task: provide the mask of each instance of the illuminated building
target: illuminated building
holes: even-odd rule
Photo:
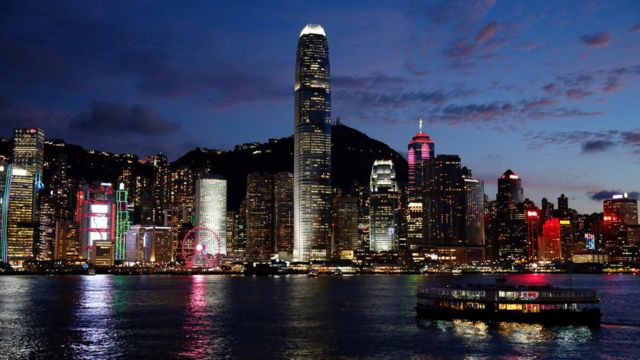
[[[526,221],[523,195],[522,180],[516,173],[509,169],[501,175],[498,181],[498,192],[496,196],[496,215],[492,222],[492,230],[491,232],[494,254],[500,260],[512,261],[518,259],[523,259],[528,257],[528,251]]]
[[[168,207],[169,193],[169,171],[167,157],[163,154],[159,153],[159,154],[147,156],[147,160],[153,169],[151,185],[152,210],[151,211],[151,224],[158,225],[164,225],[164,221],[165,211]]]
[[[558,217],[562,218],[570,216],[569,215],[569,209],[568,198],[563,194],[561,194],[561,196],[557,198],[558,204]]]
[[[39,218],[38,225],[37,240],[35,246],[35,258],[38,260],[53,260],[55,241],[55,207],[51,199],[50,195],[41,195],[38,200],[39,204],[39,210],[38,214]]]
[[[233,232],[234,232],[232,249],[234,254],[243,254],[246,249],[246,227],[247,215],[246,217],[247,209],[247,201],[245,197],[241,204],[238,212],[235,216],[234,227]]]
[[[275,173],[273,178],[274,206],[274,235],[275,251],[278,253],[284,253],[291,254],[293,250],[293,229],[294,217],[293,212],[294,208],[293,193],[293,174],[286,172]]]
[[[398,207],[399,207],[400,194],[398,186],[396,182],[396,175],[392,160],[376,160],[373,165],[371,173],[369,202],[370,210],[370,224],[369,228],[370,244],[370,251],[377,252],[397,250]]]
[[[79,234],[80,227],[78,222],[69,220],[56,220],[55,235],[54,260],[79,260],[81,257]]]
[[[233,254],[233,245],[235,241],[235,230],[236,212],[232,211],[227,211],[226,216],[226,240],[227,254]]]
[[[539,245],[539,259],[544,260],[554,260],[562,258],[561,247],[561,227],[559,218],[552,218],[545,221],[542,227],[542,240]]]
[[[603,233],[605,240],[605,244],[607,248],[620,248],[631,245],[628,238],[628,232],[629,228],[638,225],[638,213],[637,200],[629,198],[627,193],[614,195],[611,199],[604,200],[603,205],[604,212],[603,219]]]
[[[196,210],[196,226],[210,229],[216,236],[212,236],[207,232],[200,232],[199,242],[203,243],[205,247],[205,254],[213,255],[220,254],[226,254],[226,214],[227,192],[227,180],[217,177],[197,179],[196,184],[195,206]]]
[[[132,225],[124,234],[126,250],[124,260],[129,264],[134,264],[138,263],[166,265],[176,260],[175,234],[170,227]]]
[[[115,219],[116,212],[114,191],[111,183],[97,183],[90,186],[84,186],[82,190],[78,192],[78,206],[81,206],[80,218],[81,228],[81,253],[83,258],[89,260],[97,266],[112,266],[114,261]],[[110,260],[107,258],[111,256]]]
[[[423,195],[426,182],[425,183],[426,164],[435,157],[434,143],[427,134],[422,131],[423,120],[419,119],[419,131],[412,139],[408,146],[408,166],[407,205],[409,210],[406,217],[407,227],[407,242],[409,248],[414,249],[423,245],[423,217],[424,199]]]
[[[300,33],[297,50],[295,77],[295,91],[294,150],[294,243],[293,254],[295,260],[303,261],[328,259],[330,255],[331,192],[331,119],[330,77],[329,54],[326,35],[322,26],[309,24]]]
[[[273,178],[271,174],[252,173],[247,176],[247,192],[246,196],[247,202],[247,219],[246,223],[247,229],[247,236],[245,256],[250,259],[269,259],[270,254],[274,251],[273,236],[273,209],[274,205],[273,198]]]
[[[456,155],[439,155],[429,163],[426,171],[428,176],[425,194],[425,245],[430,246],[458,246],[463,245],[465,226],[465,195],[460,158]]]
[[[528,250],[527,255],[527,259],[531,261],[537,258],[539,249],[538,241],[540,236],[539,232],[540,228],[540,220],[539,211],[535,210],[527,210],[526,218],[527,222],[527,248]]]
[[[549,219],[553,218],[554,210],[554,204],[550,202],[545,198],[543,198],[541,202],[541,214],[540,212],[541,223],[544,223],[548,219]]]
[[[470,173],[469,176],[464,178],[465,207],[464,211],[465,217],[465,245],[478,246],[485,246],[485,236],[484,231],[485,227],[484,220],[484,181],[472,178]]]
[[[189,218],[193,213],[195,205],[194,201],[195,191],[195,177],[192,170],[185,166],[173,170],[170,174],[170,180],[169,201],[171,208],[176,210],[180,223],[187,222]]]
[[[14,130],[14,143],[12,164],[2,167],[0,175],[4,181],[2,185],[2,204],[0,232],[1,261],[20,266],[25,260],[34,259],[34,248],[36,247],[39,216],[37,207],[38,201],[37,192],[43,188],[42,177],[44,158],[44,133],[41,129],[31,128],[19,128]]]
[[[125,255],[126,250],[125,241],[125,235],[130,226],[128,203],[128,193],[125,189],[124,183],[120,183],[119,188],[116,192],[116,196],[115,201],[116,201],[115,226],[115,260],[124,260],[126,256]]]
[[[338,255],[341,259],[344,251],[353,251],[357,250],[359,237],[358,230],[358,198],[354,196],[341,195],[333,198],[333,239],[334,237],[333,253]]]

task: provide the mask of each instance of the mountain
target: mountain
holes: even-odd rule
[[[293,172],[293,136],[277,139],[270,139],[267,144],[252,143],[239,145],[232,151],[207,150],[198,148],[187,153],[172,163],[173,167],[186,166],[197,172],[204,170],[214,174],[220,175],[227,179],[228,189],[228,205],[230,209],[237,209],[246,192],[246,175],[253,172],[264,172],[273,173],[282,171]],[[371,167],[376,159],[391,159],[395,163],[398,182],[406,183],[408,174],[407,161],[397,152],[382,142],[371,138],[359,131],[344,125],[334,125],[332,129],[332,182],[334,187],[339,187],[347,191],[353,183],[368,184],[370,180]]]
[[[266,143],[251,143],[239,145],[230,151],[195,148],[170,164],[173,169],[186,166],[196,173],[207,173],[221,175],[228,180],[228,209],[233,210],[238,208],[246,192],[246,175],[253,172],[263,172],[272,173],[284,171],[293,172],[293,136],[285,138],[271,139]],[[348,191],[353,183],[368,184],[372,165],[376,159],[390,159],[394,161],[398,181],[405,184],[407,180],[407,161],[398,153],[382,142],[370,138],[362,132],[343,125],[334,125],[332,129],[332,160],[333,186]],[[68,175],[72,180],[92,182],[96,181],[115,182],[126,165],[135,175],[151,176],[149,165],[138,161],[138,157],[130,154],[116,154],[93,150],[87,150],[80,146],[66,143],[61,140],[48,139],[45,145],[45,163],[49,164],[45,169],[45,185],[57,160],[68,164]],[[11,157],[12,141],[3,139],[0,143],[0,156]]]

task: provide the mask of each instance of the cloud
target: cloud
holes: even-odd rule
[[[139,105],[126,106],[126,105],[98,101],[94,101],[89,105],[90,111],[81,113],[71,119],[69,124],[72,129],[77,130],[81,132],[95,134],[111,134],[116,137],[117,134],[128,133],[139,135],[164,136],[172,134],[180,129],[180,124],[175,122],[170,121],[160,116],[149,108]]]
[[[591,92],[582,90],[583,89],[579,89],[573,88],[575,89],[570,89],[566,91],[566,96],[568,99],[579,100],[577,99],[582,99],[592,94]]]
[[[588,153],[603,152],[616,145],[615,141],[603,140],[588,140],[582,144],[582,153]]]
[[[595,32],[593,33],[585,34],[580,37],[580,41],[586,45],[591,48],[603,48],[608,46],[612,39],[612,35],[608,32]]]
[[[630,32],[640,33],[640,22],[636,24],[629,29]]]
[[[486,25],[481,28],[476,36],[475,41],[479,44],[483,44],[494,38],[499,27],[500,27],[500,23],[496,21],[492,21]]]
[[[397,88],[408,84],[409,80],[405,78],[397,76],[388,76],[379,73],[366,76],[336,76],[332,77],[331,81],[333,88],[348,88],[352,89],[373,88]]]
[[[540,43],[531,41],[528,41],[517,45],[518,50],[527,51],[535,49],[539,47],[540,45]]]
[[[485,16],[496,4],[495,0],[443,0],[435,3],[426,10],[427,17],[436,24],[453,24],[457,29],[462,30],[467,28]]]
[[[595,192],[588,192],[587,194],[590,198],[592,200],[600,202],[604,200],[611,199],[614,195],[623,194],[625,191],[617,190],[602,190]],[[640,192],[633,191],[627,193],[628,197],[634,199],[640,199]]]
[[[618,147],[635,155],[640,155],[640,129],[625,130],[609,129],[610,130],[590,131],[579,130],[573,131],[543,132],[529,131],[524,135],[530,149],[537,149],[548,146],[568,147],[579,146],[583,154],[602,152]]]
[[[600,112],[586,112],[575,108],[553,107],[556,103],[555,99],[545,98],[540,99],[527,99],[515,102],[503,102],[497,101],[483,104],[449,105],[433,109],[430,114],[430,121],[446,123],[453,125],[457,125],[482,122],[504,122],[516,120],[540,120],[557,119],[571,117],[589,117],[602,115]]]

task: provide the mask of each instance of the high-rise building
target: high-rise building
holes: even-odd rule
[[[398,212],[400,197],[400,192],[396,180],[396,174],[392,160],[376,160],[372,167],[370,183],[370,194],[369,198],[370,210],[370,224],[369,228],[370,242],[370,251],[375,252],[397,250],[398,245],[397,240]]]
[[[331,106],[329,52],[325,30],[319,25],[308,24],[300,33],[297,50],[295,77],[294,161],[294,260],[307,261],[314,259],[328,259],[330,255],[331,190]]]
[[[359,237],[358,230],[358,198],[354,196],[344,195],[333,197],[333,239],[333,252],[337,257],[344,258],[350,257],[344,252],[351,252],[351,257],[353,256],[353,252],[357,250]]]
[[[462,176],[461,159],[456,155],[438,155],[434,160],[430,161],[426,170],[427,174],[427,183],[425,187],[425,218],[424,222],[425,244],[430,247],[435,246],[460,246],[464,244],[465,230],[465,197],[464,184]]]
[[[247,223],[247,238],[245,256],[250,259],[269,259],[270,255],[274,250],[273,236],[274,222],[273,179],[271,174],[252,173],[247,176]]]
[[[286,253],[291,254],[293,250],[293,229],[294,217],[293,213],[294,209],[293,190],[293,174],[286,172],[280,172],[275,174],[273,178],[274,208],[274,234],[275,252],[280,253]]]
[[[128,192],[126,191],[124,183],[120,183],[115,198],[116,203],[115,218],[115,235],[114,240],[115,244],[115,260],[126,260],[126,233],[130,226],[128,202]]]
[[[559,218],[550,218],[545,221],[542,227],[542,237],[539,246],[539,258],[542,260],[554,260],[562,258],[561,249],[561,227]]]
[[[115,216],[115,197],[113,187],[111,183],[96,183],[92,185],[86,185],[78,192],[77,199],[80,210],[78,218],[81,225],[80,229],[81,237],[81,253],[83,258],[87,259],[97,265],[109,266],[113,265],[114,260]]]
[[[561,196],[557,198],[558,204],[558,216],[562,218],[569,216],[569,209],[568,198],[564,195],[566,194],[561,194]]]
[[[210,177],[196,180],[196,193],[195,197],[196,201],[196,222],[197,226],[209,229],[215,234],[213,235],[208,231],[200,231],[198,234],[198,241],[204,245],[205,253],[212,256],[219,254],[226,254],[226,214],[227,192],[227,181],[219,177]]]
[[[484,231],[485,227],[484,220],[484,181],[470,177],[464,177],[465,209],[464,208],[465,217],[465,238],[464,236],[465,245],[480,246],[485,246],[485,235]]]
[[[56,220],[54,256],[54,260],[78,260],[81,258],[79,230],[80,230],[79,223],[71,220]]]
[[[528,257],[526,210],[523,204],[524,200],[524,196],[522,184],[522,179],[516,173],[509,169],[501,175],[498,181],[498,191],[496,197],[496,215],[493,220],[491,237],[492,235],[494,254],[498,259],[510,261],[518,259],[523,259]]]
[[[407,245],[411,250],[423,245],[423,209],[425,208],[424,201],[425,176],[427,163],[435,157],[435,145],[428,135],[422,131],[423,120],[419,119],[419,132],[413,137],[408,145],[408,174],[407,197],[406,225],[407,231]]]
[[[604,212],[603,221],[603,232],[606,247],[611,249],[616,248],[621,248],[625,246],[630,245],[628,241],[628,227],[638,225],[638,208],[636,199],[629,198],[627,193],[614,195],[611,199],[604,200],[603,205]]]
[[[51,195],[41,195],[38,199],[39,208],[38,215],[39,216],[38,225],[37,239],[34,250],[34,255],[37,260],[53,260],[55,241],[55,207],[53,203]]]
[[[38,191],[43,189],[42,178],[44,159],[44,133],[41,129],[31,128],[20,128],[14,130],[14,143],[12,163],[0,169],[0,175],[4,181],[1,186],[2,200],[2,214],[0,226],[0,237],[1,261],[20,266],[25,260],[33,259],[37,240],[39,216],[38,211]]]
[[[151,213],[151,224],[163,226],[165,218],[165,212],[168,207],[170,190],[169,181],[169,169],[167,157],[164,154],[160,153],[155,155],[151,155],[147,157],[149,164],[153,167],[153,172],[151,186],[151,194],[153,205]]]

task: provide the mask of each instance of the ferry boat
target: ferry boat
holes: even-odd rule
[[[499,281],[494,285],[475,285],[436,287],[419,287],[417,291],[417,304],[416,309],[419,316],[437,319],[460,319],[538,323],[553,325],[576,325],[599,326],[601,313],[598,307],[599,299],[595,290],[589,289],[563,288],[553,287],[549,285],[535,286],[517,286],[509,284],[504,281]]]

